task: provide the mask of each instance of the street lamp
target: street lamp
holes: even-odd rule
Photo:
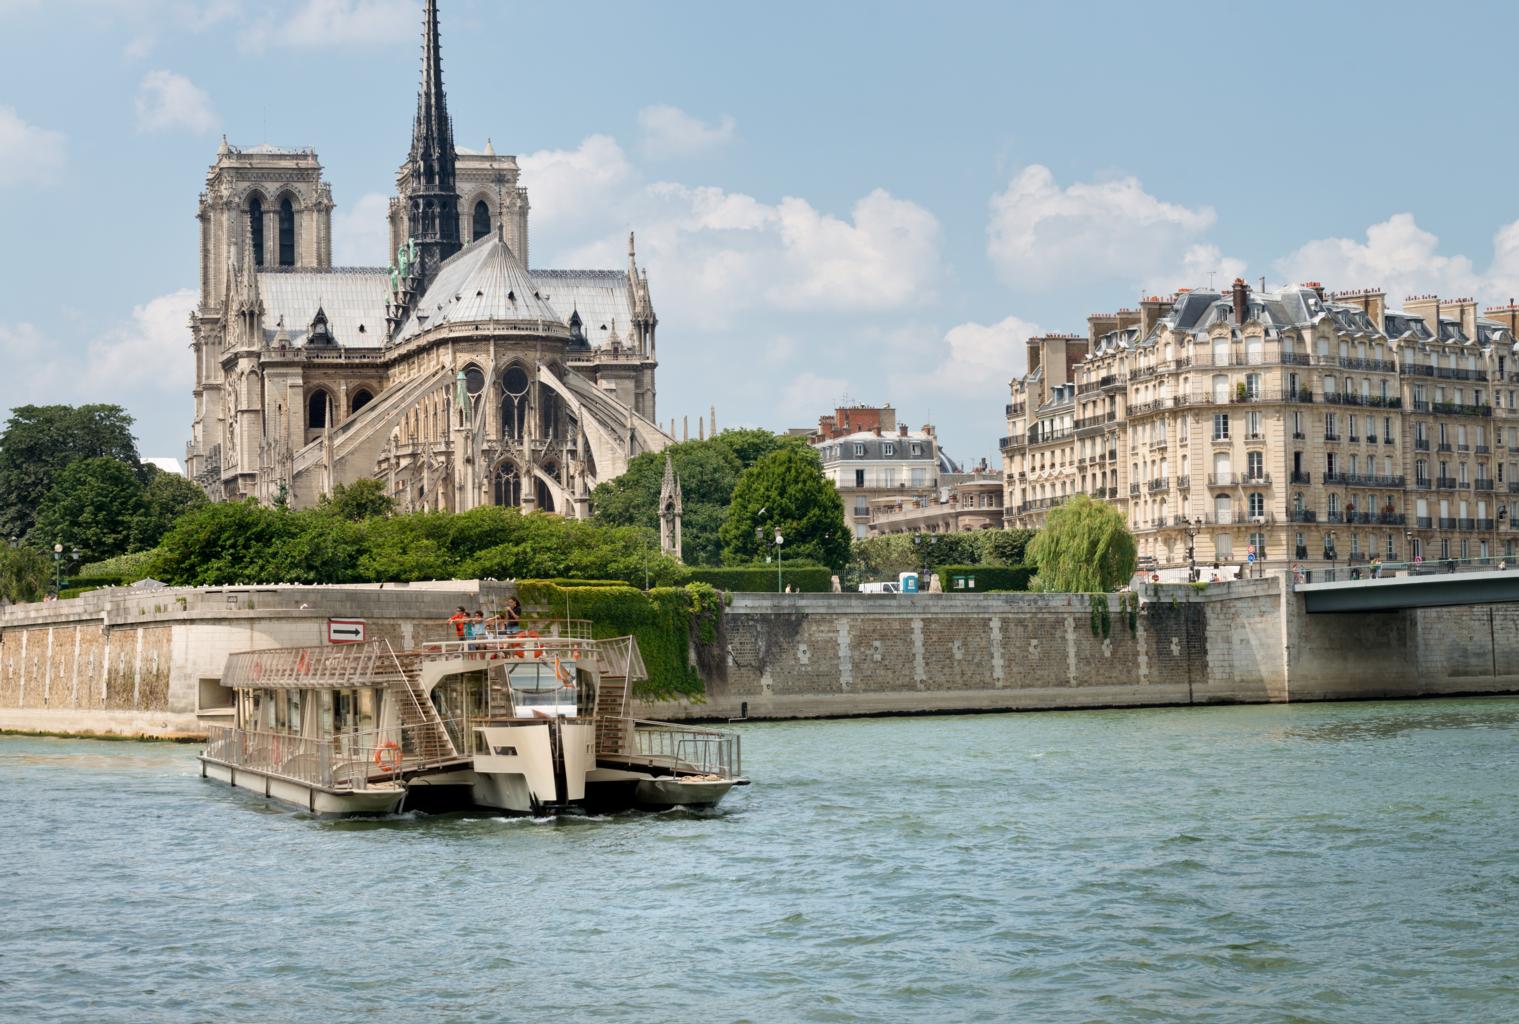
[[[779,527],[777,525],[774,529],[773,542],[775,549],[775,557],[777,569],[777,593],[782,592],[782,575],[781,554],[784,538]],[[767,540],[763,527],[755,526],[756,544],[762,549]],[[760,514],[764,515],[765,509],[761,509]]]
[[[1204,521],[1200,516],[1193,520],[1183,520],[1185,533],[1188,541],[1187,555],[1189,563],[1189,582],[1197,582],[1198,574],[1195,562],[1195,538],[1200,531]]]
[[[922,569],[919,574],[919,586],[920,592],[925,590],[924,578],[929,574],[933,546],[937,544],[937,537],[929,534],[925,545],[925,537],[922,533],[914,534],[913,542],[920,552]]]
[[[56,542],[53,547],[53,557],[55,565],[55,583],[54,594],[56,598],[61,592],[61,560],[63,549],[61,542]]]

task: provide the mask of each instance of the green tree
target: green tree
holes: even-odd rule
[[[1108,592],[1126,584],[1134,573],[1137,563],[1137,545],[1119,510],[1107,504],[1093,501],[1083,493],[1050,511],[1045,525],[1027,545],[1028,559],[1038,568],[1037,585],[1039,590],[1059,592]]]
[[[591,498],[596,522],[609,526],[634,526],[654,530],[656,552],[658,548],[658,500],[661,492],[666,452],[670,457],[681,484],[682,504],[682,557],[687,564],[716,565],[721,561],[722,544],[718,534],[743,464],[722,440],[716,439],[682,442],[657,453],[642,453],[630,461],[627,473],[597,486]]]
[[[778,435],[760,428],[725,429],[710,441],[730,451],[738,460],[741,469],[750,468],[766,455],[784,446],[795,446],[806,447],[806,438],[795,435]]]
[[[132,546],[135,551],[155,547],[180,516],[191,509],[207,504],[208,500],[203,490],[192,482],[177,474],[165,472],[149,464],[144,464],[146,483],[144,490],[145,511],[133,532]]]
[[[384,483],[378,479],[364,478],[349,484],[338,484],[330,494],[323,495],[319,500],[318,509],[328,514],[344,520],[358,521],[391,515],[395,509],[395,500],[386,492]]]
[[[39,505],[52,488],[60,472],[77,460],[99,457],[119,460],[137,474],[140,465],[132,432],[132,418],[118,405],[50,406],[25,406],[14,408],[0,437],[0,537],[23,537],[31,531]]]
[[[263,508],[252,498],[239,502],[214,502],[188,511],[163,538],[150,564],[150,575],[172,585],[252,584],[291,581],[285,549],[299,529],[298,514],[287,510]]]
[[[977,531],[973,535],[982,555],[979,562],[966,564],[990,564],[1012,566],[1024,565],[1027,557],[1026,550],[1029,542],[1035,535],[1035,531],[1020,529],[992,529]]]
[[[803,446],[785,445],[764,456],[740,476],[720,534],[728,564],[759,561],[775,550],[771,541],[777,529],[784,537],[783,558],[794,561],[810,561],[837,569],[849,562],[850,538],[839,493],[824,476],[816,453]]]
[[[124,462],[108,457],[95,457],[75,461],[59,473],[54,484],[37,508],[35,520],[27,539],[30,545],[40,550],[51,549],[55,543],[62,543],[66,549],[79,551],[85,561],[99,560],[127,552],[148,511],[144,488],[136,472]]]
[[[0,543],[0,601],[15,603],[38,601],[51,589],[53,572],[48,558],[35,548]]]

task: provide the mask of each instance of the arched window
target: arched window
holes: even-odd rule
[[[493,479],[493,497],[496,505],[510,507],[520,506],[522,485],[521,478],[515,466],[507,461],[498,467]]]
[[[540,478],[535,478],[534,486],[537,508],[544,511],[555,511],[552,492],[548,485]]]
[[[1233,517],[1231,496],[1227,494],[1220,494],[1215,497],[1215,522],[1219,524],[1227,524],[1232,522]]]
[[[479,200],[473,208],[471,240],[477,240],[488,235],[491,230],[490,209],[484,200]]]
[[[279,266],[295,266],[295,220],[293,204],[288,196],[280,202],[278,221],[279,249]]]
[[[554,440],[560,438],[559,427],[559,410],[558,395],[549,388],[540,386],[539,397],[539,438]]]
[[[350,413],[356,413],[373,400],[373,394],[367,389],[361,388],[353,393],[350,402]]]
[[[529,387],[529,381],[525,370],[519,365],[513,365],[506,370],[502,378],[504,394],[501,406],[503,435],[510,438],[521,438],[525,427],[527,411],[527,394]]]
[[[329,397],[328,392],[322,389],[317,389],[309,396],[307,404],[307,429],[322,429],[328,425],[328,417]]]
[[[261,199],[255,195],[250,200],[248,210],[251,241],[253,252],[253,261],[256,266],[263,266],[265,262],[264,251],[264,238],[263,207]]]

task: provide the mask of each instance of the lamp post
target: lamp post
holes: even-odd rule
[[[63,549],[61,542],[56,542],[53,547],[53,557],[55,565],[55,581],[54,596],[57,597],[61,591],[61,560]]]
[[[784,538],[778,526],[777,526],[774,533],[774,538],[777,566],[777,593],[783,592],[782,583],[782,546],[784,543]]]
[[[1198,577],[1197,569],[1195,563],[1195,538],[1201,530],[1203,523],[1202,517],[1198,517],[1194,520],[1184,520],[1184,529],[1188,542],[1187,555],[1189,563],[1189,582],[1196,582]]]
[[[928,534],[925,542],[925,534],[919,533],[914,535],[913,542],[920,552],[920,559],[921,569],[919,575],[919,592],[926,592],[924,578],[929,574],[933,547],[937,542],[937,536]]]
[[[1410,530],[1405,530],[1405,549],[1404,556],[1407,563],[1411,565],[1414,557],[1413,540],[1413,532]]]

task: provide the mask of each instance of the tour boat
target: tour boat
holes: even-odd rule
[[[320,814],[383,814],[405,809],[439,810],[472,807],[527,814],[714,806],[735,786],[742,786],[739,737],[733,733],[634,719],[627,712],[629,692],[647,674],[633,636],[596,640],[584,620],[552,620],[500,635],[425,643],[415,650],[395,651],[388,641],[242,652],[229,655],[222,683],[236,694],[235,726],[211,728],[201,760],[202,775]]]

